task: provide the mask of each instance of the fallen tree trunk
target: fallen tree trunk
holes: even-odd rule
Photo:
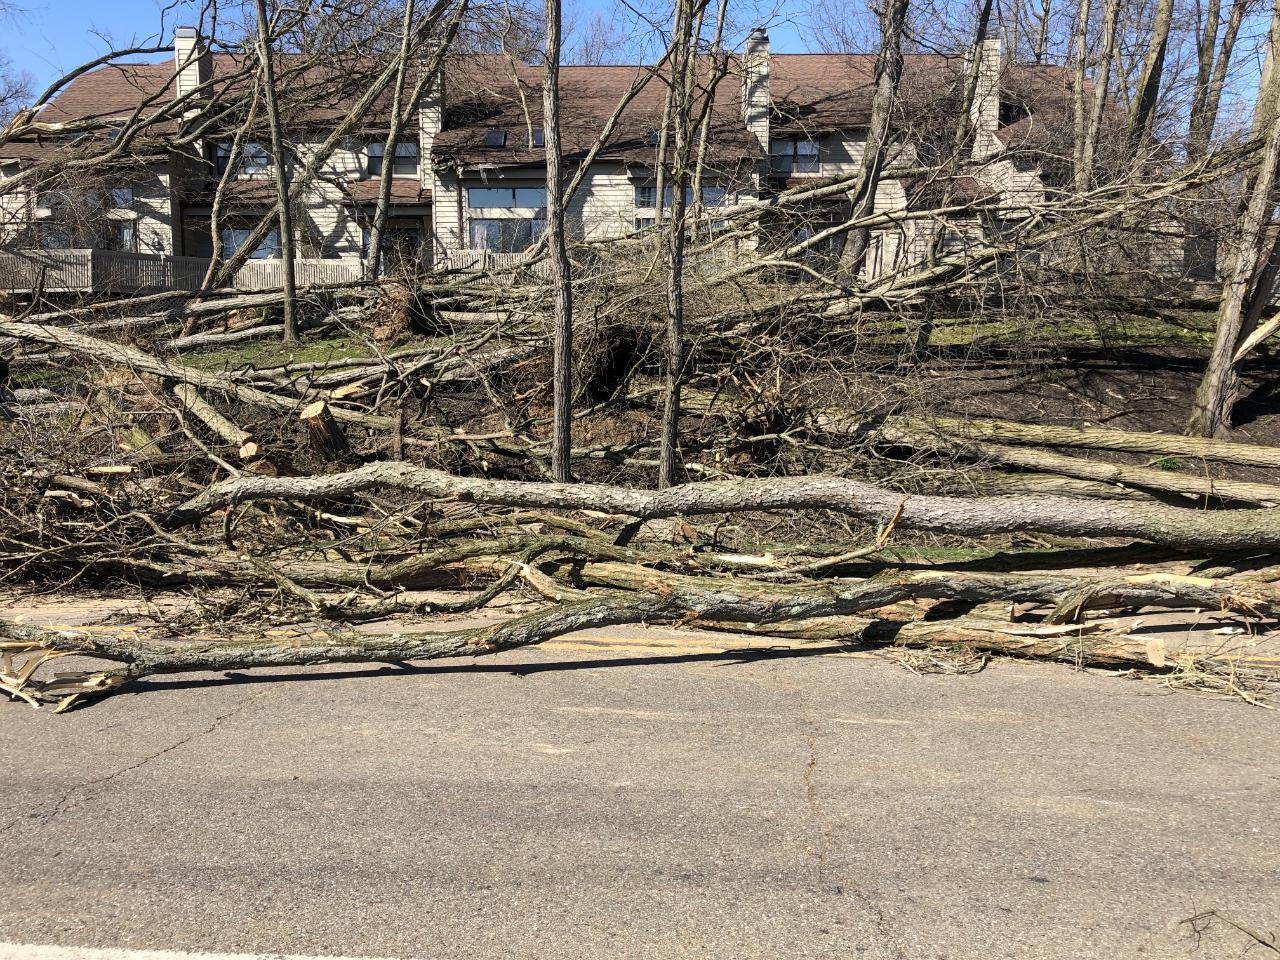
[[[299,401],[316,399],[316,391],[304,389],[299,396],[280,396],[246,385],[235,383],[224,374],[210,373],[191,367],[162,360],[142,351],[61,328],[23,323],[0,322],[0,334],[22,340],[63,346],[77,353],[92,356],[101,361],[114,362],[142,372],[183,383],[218,390],[249,404],[287,410],[297,409]],[[392,418],[336,408],[332,412],[336,419],[379,430],[390,430],[393,424]]]
[[[911,419],[889,418],[888,422],[963,438],[996,442],[1051,447],[1071,447],[1176,456],[1280,469],[1280,448],[1169,434],[1132,432],[1089,427],[1044,426],[997,420],[962,420],[949,418]],[[823,411],[828,416],[839,417],[841,411]],[[855,415],[845,410],[846,417]]]
[[[306,478],[242,478],[216,484],[162,517],[163,524],[177,526],[193,522],[213,511],[244,502],[263,499],[308,500],[339,497],[379,487],[404,490],[426,498],[463,500],[478,503],[539,509],[593,510],[645,519],[752,511],[789,510],[829,510],[872,522],[887,523],[899,513],[898,528],[977,536],[1033,531],[1065,536],[1129,537],[1163,545],[1212,550],[1280,549],[1280,510],[1230,511],[1195,511],[1161,504],[1097,503],[1062,497],[1006,497],[972,498],[905,495],[862,482],[829,476],[709,481],[656,491],[585,484],[534,483],[461,477],[397,462],[380,462],[342,473]]]
[[[822,413],[815,415],[814,422],[819,429],[842,435],[861,436],[893,444],[1038,471],[1055,473],[1078,479],[1122,484],[1196,497],[1209,497],[1271,507],[1280,506],[1280,486],[1191,476],[1175,472],[1121,464],[1103,463],[1046,451],[1030,450],[966,439],[960,436],[931,429],[932,423],[895,418],[878,421],[848,421]],[[1036,436],[1039,431],[1033,428],[1025,433],[1024,437]],[[963,421],[943,421],[944,424],[963,425]],[[1104,431],[1113,436],[1121,432]],[[1268,449],[1253,447],[1254,452]]]
[[[1193,578],[1101,580],[1092,583],[1073,577],[912,574],[803,587],[770,585],[724,578],[698,578],[663,574],[630,565],[600,564],[585,579],[640,589],[609,589],[597,595],[565,590],[575,601],[493,625],[437,632],[362,635],[348,630],[323,629],[242,637],[200,636],[174,643],[152,638],[146,629],[79,627],[38,628],[0,620],[0,647],[5,659],[0,688],[34,703],[58,701],[62,710],[82,696],[107,693],[125,683],[148,675],[346,662],[395,662],[493,654],[585,629],[638,623],[687,622],[725,629],[758,629],[761,624],[782,624],[818,617],[842,617],[911,599],[938,598],[1009,602],[1048,601],[1093,588],[1097,599],[1134,605],[1203,605],[1210,601],[1256,610],[1260,604],[1275,606],[1274,592],[1255,587],[1256,596],[1234,599],[1211,581],[1192,582]],[[982,636],[983,648],[1081,663],[1152,665],[1157,657],[1150,644],[1117,644],[1114,634],[1103,634],[1099,643],[1091,630],[1066,628],[1049,631],[1028,628],[1004,641],[995,630]],[[77,655],[121,663],[115,668],[35,681],[34,673],[47,659]],[[945,623],[926,633],[930,644],[947,636]],[[529,578],[542,591],[550,590],[543,576],[530,571]],[[28,655],[22,667],[13,667],[13,655]]]
[[[178,400],[196,417],[204,423],[227,443],[237,446],[245,445],[251,438],[251,434],[236,425],[220,414],[212,406],[202,399],[194,386],[184,383],[174,385],[173,391]]]

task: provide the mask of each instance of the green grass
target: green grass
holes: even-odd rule
[[[248,365],[261,368],[288,364],[321,363],[332,360],[353,357],[373,357],[376,353],[365,341],[345,335],[336,335],[321,340],[307,341],[288,349],[278,341],[261,341],[234,349],[186,355],[185,362],[194,367],[208,371],[232,370]]]
[[[1152,462],[1151,466],[1161,470],[1170,471],[1180,471],[1184,465],[1182,460],[1176,457],[1169,457],[1163,457]]]

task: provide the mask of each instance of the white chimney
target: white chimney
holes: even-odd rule
[[[743,60],[742,99],[742,113],[746,128],[756,136],[767,159],[770,143],[770,100],[769,85],[770,63],[770,47],[768,35],[763,28],[755,28],[748,37]]]
[[[445,106],[445,87],[443,73],[443,61],[441,61],[437,73],[423,93],[419,102],[419,166],[424,187],[430,188],[432,184],[432,172],[430,168],[431,152],[435,137],[443,130]],[[429,46],[420,62],[422,70],[428,69],[434,56],[434,50]]]
[[[211,57],[197,29],[192,27],[177,27],[174,33],[175,67],[177,72],[176,95],[182,97],[190,93],[211,78]]]
[[[1002,151],[1003,146],[998,137],[1000,106],[1001,43],[999,37],[983,41],[979,56],[977,81],[974,98],[970,111],[970,120],[974,135],[972,157],[975,161],[980,161]]]

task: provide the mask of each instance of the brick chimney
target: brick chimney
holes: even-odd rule
[[[177,97],[183,97],[211,78],[211,57],[197,29],[193,27],[177,27],[174,33],[175,67],[177,71]]]
[[[743,61],[742,96],[742,113],[746,128],[756,136],[767,159],[770,142],[770,97],[769,86],[770,64],[770,45],[768,36],[764,28],[758,27],[747,38]]]
[[[998,137],[1000,106],[1001,44],[999,37],[983,41],[978,62],[978,75],[974,98],[970,112],[971,126],[974,134],[972,158],[978,162],[1004,150]]]

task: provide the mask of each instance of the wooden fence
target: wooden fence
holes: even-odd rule
[[[130,293],[143,290],[195,290],[201,286],[211,261],[203,258],[78,249],[74,250],[35,250],[0,253],[0,290],[10,292],[29,292],[41,285],[45,292]],[[295,278],[298,286],[341,284],[361,280],[363,263],[356,260],[316,260],[300,259],[295,261]],[[283,283],[283,262],[278,260],[250,260],[238,271],[233,287],[250,291],[279,288]]]

